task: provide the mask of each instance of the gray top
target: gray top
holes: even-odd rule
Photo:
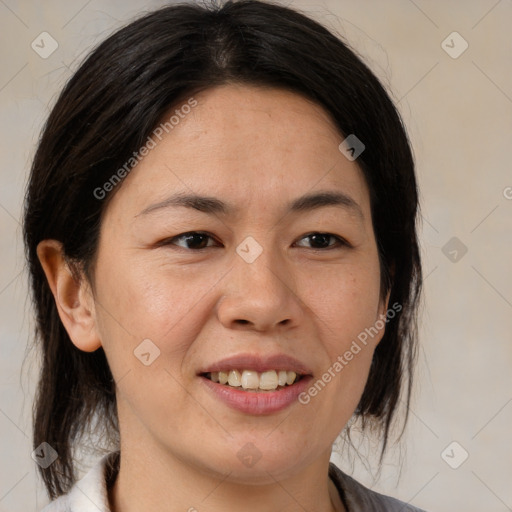
[[[329,475],[339,491],[340,497],[348,512],[379,512],[383,511],[396,512],[426,512],[423,510],[391,497],[380,494],[367,488],[349,476],[344,473],[334,464],[330,463],[329,470]]]
[[[113,452],[106,455],[97,462],[82,479],[76,482],[68,494],[60,497],[45,507],[41,512],[111,512],[109,507],[107,490],[115,479],[119,466],[119,452]],[[329,475],[340,493],[340,497],[348,512],[425,512],[408,504],[387,496],[375,492],[365,487],[339,469],[334,464],[330,463],[329,470]]]

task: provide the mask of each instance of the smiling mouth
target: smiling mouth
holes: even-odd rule
[[[278,391],[291,386],[303,378],[303,376],[293,371],[279,370],[272,370],[263,372],[259,372],[252,370],[227,370],[229,371],[209,372],[201,374],[201,376],[210,380],[215,383],[249,392],[261,392]]]

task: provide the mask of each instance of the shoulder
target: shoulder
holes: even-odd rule
[[[85,476],[75,483],[68,494],[64,495],[53,501],[40,511],[42,512],[110,512],[108,501],[108,483],[115,475],[118,470],[119,452],[111,452],[100,459],[85,475]]]
[[[423,510],[396,499],[376,492],[369,489],[341,471],[338,467],[331,463],[329,467],[329,475],[337,487],[350,512],[381,512],[385,511],[394,512],[426,512]]]

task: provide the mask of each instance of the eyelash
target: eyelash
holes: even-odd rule
[[[300,240],[311,237],[315,235],[321,235],[336,239],[336,243],[323,248],[308,248],[311,250],[320,252],[337,248],[346,247],[352,247],[345,239],[333,234],[324,232],[310,232],[302,237]],[[160,246],[176,245],[173,242],[182,238],[197,235],[202,235],[214,239],[212,235],[207,232],[199,231],[192,231],[190,232],[186,232],[171,238],[162,241],[159,245]],[[214,246],[208,246],[195,249],[186,247],[176,246],[182,249],[188,250],[199,251],[213,247]]]

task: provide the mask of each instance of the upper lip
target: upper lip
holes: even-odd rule
[[[228,357],[208,365],[197,373],[200,374],[219,371],[240,370],[253,370],[261,373],[270,370],[280,370],[293,371],[298,374],[303,375],[308,375],[313,374],[309,368],[293,357],[284,354],[266,355],[240,354]]]

